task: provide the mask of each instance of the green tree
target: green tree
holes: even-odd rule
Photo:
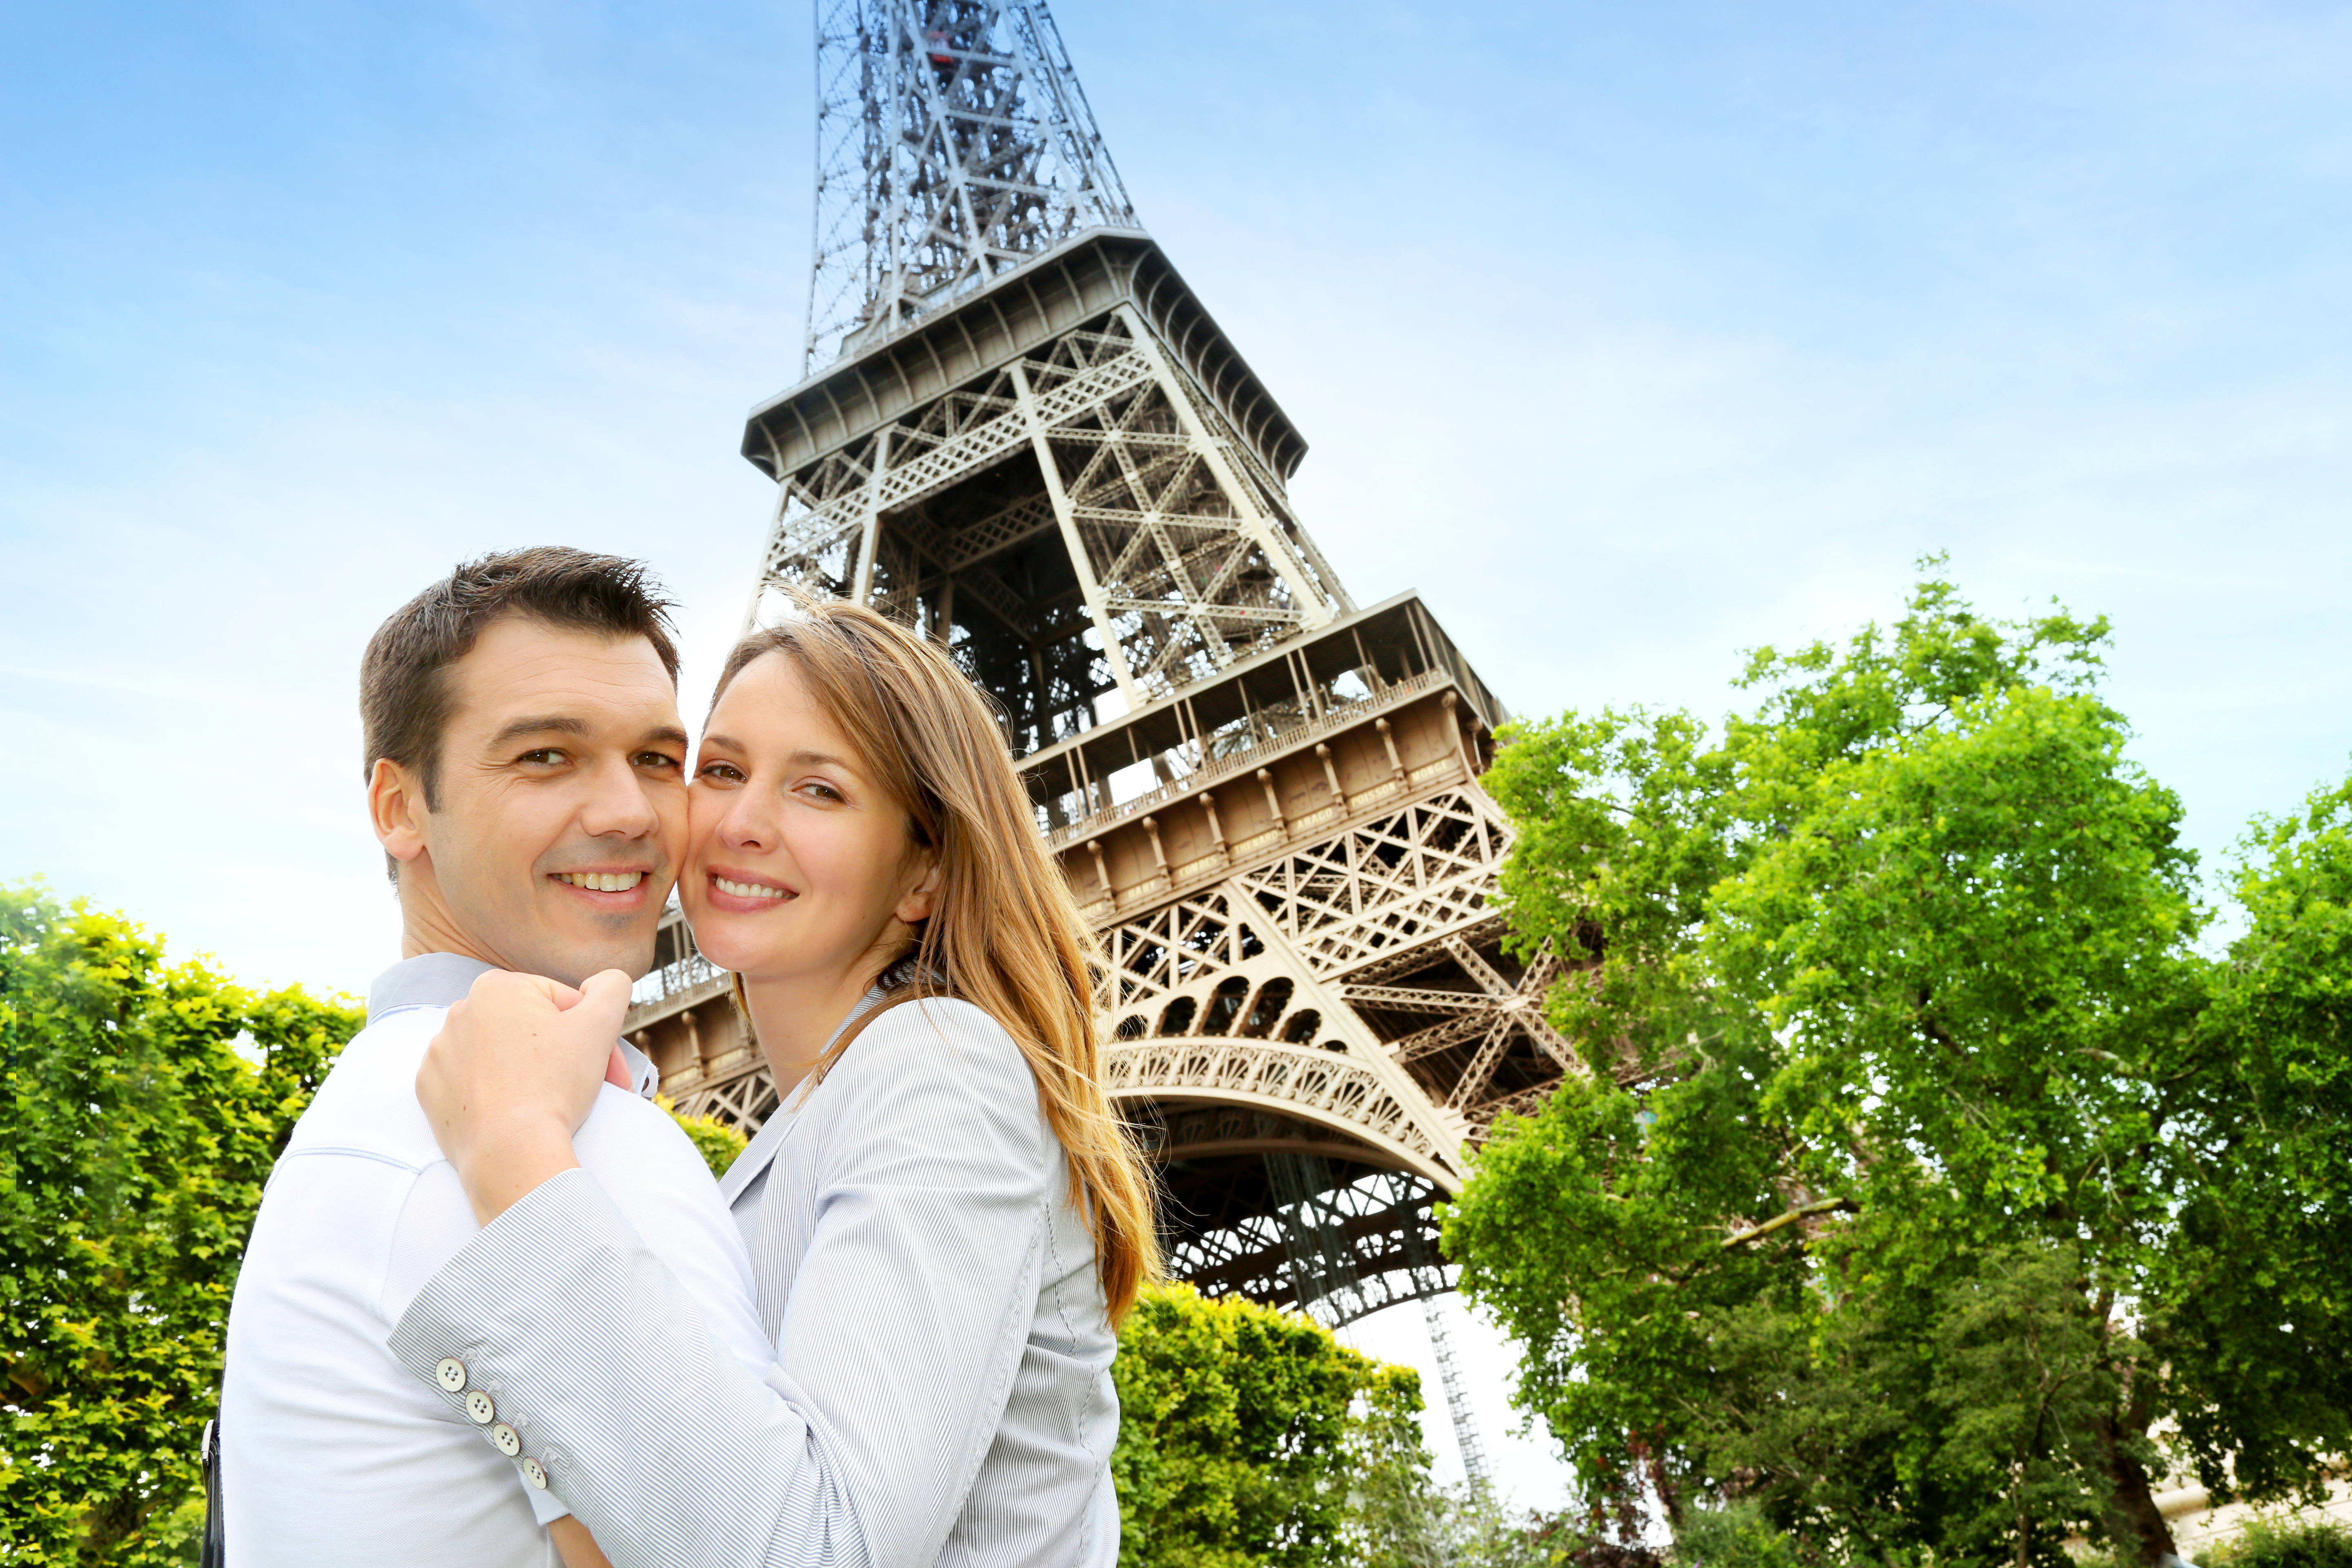
[[[2204,1033],[2221,1068],[2185,1086],[2196,1097],[2171,1131],[2205,1180],[2186,1191],[2167,1250],[2161,1334],[2148,1333],[2178,1372],[2177,1421],[2204,1485],[2221,1496],[2317,1500],[2322,1463],[2352,1451],[2352,1371],[2341,1352],[2352,1330],[2352,782],[2314,792],[2298,813],[2258,820],[2243,844],[2232,888],[2246,927],[2214,977]]]
[[[1428,1459],[1414,1420],[1422,1405],[1416,1373],[1366,1359],[1307,1319],[1235,1298],[1207,1300],[1183,1285],[1148,1289],[1123,1327],[1113,1373],[1120,1399],[1121,1427],[1110,1465],[1122,1508],[1122,1568],[1415,1568],[1417,1511],[1399,1502],[1427,1484]]]
[[[2201,954],[2192,856],[2177,843],[2178,800],[2125,757],[2127,726],[2097,689],[2105,625],[2058,614],[2015,625],[1979,617],[1946,582],[1923,582],[1894,627],[1751,660],[1742,683],[1762,700],[1714,730],[1687,714],[1612,709],[1515,731],[1486,780],[1519,832],[1502,881],[1517,940],[1572,960],[1549,1011],[1596,1069],[1531,1118],[1499,1122],[1445,1228],[1466,1289],[1523,1344],[1517,1398],[1542,1415],[1595,1497],[1654,1495],[1670,1518],[1745,1498],[1768,1527],[1822,1554],[2057,1562],[2068,1531],[2081,1528],[2151,1564],[2170,1548],[2151,1497],[2155,1424],[2179,1419],[2206,1477],[2268,1496],[2315,1481],[2318,1454],[2344,1443],[2345,1374],[2313,1365],[2347,1300],[2339,1106],[2315,1099],[2316,1079],[2342,1058],[2326,963],[2339,942],[2341,813],[2278,828],[2247,885],[2252,931],[2226,965]],[[2304,1043],[2278,1058],[2284,1015]],[[2329,1173],[2297,1184],[2300,1157]]]
[[[178,1561],[200,1518],[196,1451],[201,1425],[213,1415],[232,1284],[263,1184],[289,1130],[361,1015],[294,989],[259,995],[229,984],[202,961],[166,967],[160,942],[121,918],[58,902],[40,888],[0,889],[0,1051],[5,1051],[6,1109],[0,1145],[0,1555],[18,1563],[133,1564]]]

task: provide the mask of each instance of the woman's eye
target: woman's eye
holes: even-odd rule
[[[698,772],[698,777],[724,782],[740,782],[743,775],[730,763],[715,762],[705,764]]]
[[[845,797],[831,785],[821,781],[813,781],[803,786],[804,791],[816,798],[829,802],[841,802]]]

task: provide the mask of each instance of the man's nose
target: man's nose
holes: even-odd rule
[[[598,770],[582,816],[583,828],[592,836],[639,838],[655,834],[662,820],[636,768],[624,763]]]

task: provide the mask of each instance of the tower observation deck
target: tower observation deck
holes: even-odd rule
[[[1414,593],[1359,606],[1306,532],[1285,490],[1307,453],[1305,439],[1137,218],[1041,0],[819,0],[816,234],[803,380],[751,410],[740,450],[779,487],[750,620],[776,613],[785,587],[857,598],[937,637],[998,703],[1039,825],[1104,947],[1108,1090],[1147,1136],[1164,1179],[1171,1268],[1203,1290],[1305,1309],[1332,1325],[1452,1288],[1429,1215],[1497,1112],[1537,1106],[1582,1059],[1541,1016],[1555,963],[1507,956],[1493,896],[1511,829],[1477,783],[1506,710]],[[777,1093],[728,1005],[725,985],[673,919],[629,1021],[683,1109],[756,1129]],[[1432,1321],[1467,1468],[1484,1468],[1438,1319]]]

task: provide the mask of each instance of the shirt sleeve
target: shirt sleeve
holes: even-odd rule
[[[396,1222],[380,1301],[385,1322],[395,1322],[425,1281],[449,1261],[481,1227],[452,1165],[443,1160],[426,1167],[416,1178]],[[520,1468],[512,1478],[530,1505],[536,1522],[544,1527],[570,1512],[552,1492],[529,1485]]]
[[[967,1005],[931,1003],[898,1008],[864,1033],[801,1114],[818,1143],[813,1230],[783,1303],[775,1362],[758,1374],[715,1345],[680,1285],[586,1171],[565,1172],[504,1213],[420,1289],[392,1337],[395,1356],[429,1384],[446,1360],[462,1364],[465,1391],[436,1384],[454,1405],[484,1390],[568,1505],[619,1567],[751,1564],[929,1568],[946,1540],[999,1424],[1035,1308],[1055,1153],[1024,1058],[1001,1028]],[[806,1202],[770,1173],[766,1203]]]

